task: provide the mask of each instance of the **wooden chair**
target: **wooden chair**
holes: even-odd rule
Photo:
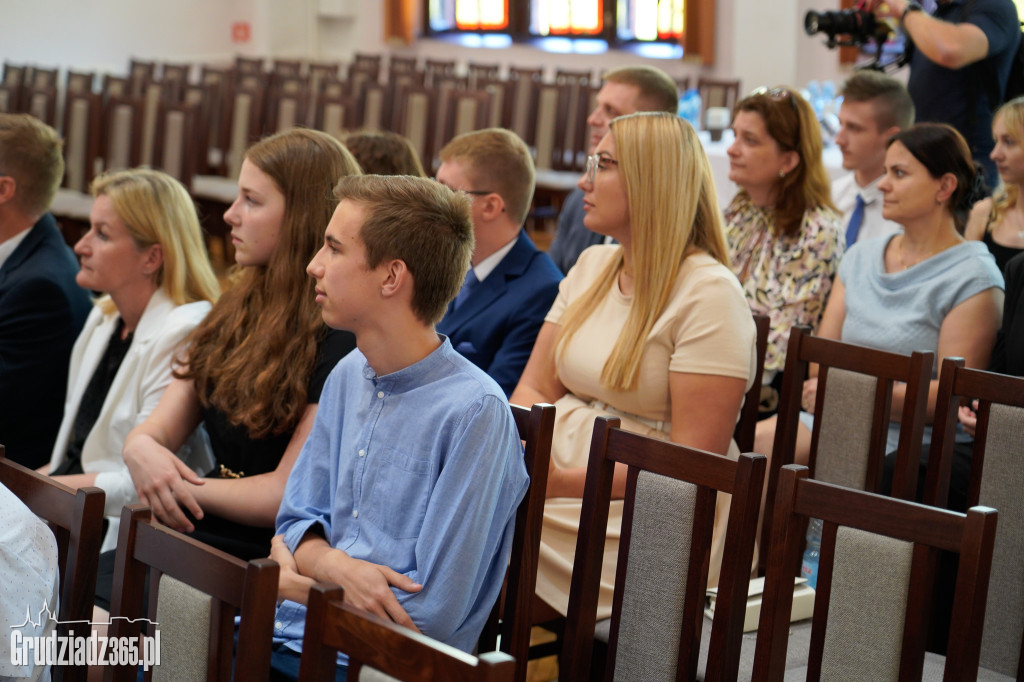
[[[154,165],[176,178],[187,188],[191,187],[193,177],[196,173],[197,152],[196,125],[198,107],[191,104],[163,102],[160,107],[154,157]]]
[[[30,88],[46,88],[51,87],[56,88],[58,84],[59,68],[48,68],[32,67],[28,73],[28,76],[25,82],[25,87]]]
[[[975,680],[996,527],[996,510],[976,506],[965,515],[809,479],[808,468],[789,464],[782,470],[774,512],[773,547],[767,574],[753,668],[754,681],[779,681],[797,676],[799,670],[786,670],[794,578],[809,517],[824,520],[806,679],[883,680],[921,680],[933,568],[939,550],[959,553],[960,559],[954,606],[954,616],[943,680]]]
[[[266,680],[269,676],[271,646],[279,570],[277,563],[265,558],[245,562],[170,529],[152,520],[151,510],[142,505],[130,505],[122,510],[113,583],[109,636],[138,638],[143,618],[159,624],[162,651],[159,677],[174,680],[198,679],[215,680]],[[136,682],[136,666],[107,667],[104,679],[108,682]],[[238,651],[242,652],[232,660],[236,610],[241,612],[238,630]],[[148,612],[143,609],[147,567],[149,574]],[[152,680],[154,668],[145,673],[146,682]]]
[[[1021,437],[1024,432],[1024,379],[967,368],[961,358],[945,358],[942,363],[925,487],[927,496],[939,507],[947,503],[959,404],[966,400],[978,399],[978,419],[970,463],[970,475],[967,490],[967,507],[981,504],[998,509],[1001,517],[997,529],[980,657],[981,668],[1024,681],[1024,592],[1019,588],[1024,582],[1024,565],[1019,556],[1024,543],[1024,499],[1020,496],[1024,485],[1024,468],[1020,467]]]
[[[353,69],[365,71],[372,75],[372,80],[378,81],[380,76],[382,61],[381,55],[356,52],[353,57],[353,62],[349,70],[351,80],[351,72]]]
[[[91,91],[79,92],[68,90],[65,95],[64,140],[65,175],[62,187],[84,194],[88,192],[89,186],[97,170],[97,159],[100,154],[100,143],[102,124],[102,108],[100,95]]]
[[[459,135],[488,127],[491,115],[492,96],[486,91],[449,89],[446,94],[447,103],[445,109],[446,118],[444,122],[441,137],[437,144],[442,145]]]
[[[710,649],[706,680],[734,680],[736,676],[766,457],[747,453],[736,460],[621,430],[617,419],[602,416],[595,421],[571,585],[564,646],[560,660],[560,673],[565,680],[591,680],[590,669],[612,484],[616,462],[628,467],[612,615],[608,632],[608,675],[620,678],[627,670],[634,679],[696,679],[717,494],[732,494]]]
[[[586,161],[586,156],[589,152],[589,130],[587,119],[593,109],[591,105],[591,95],[597,92],[591,71],[574,71],[558,69],[555,74],[555,83],[561,90],[559,113],[561,124],[561,152],[557,168],[564,170],[584,170]]]
[[[509,95],[506,102],[508,127],[525,141],[528,146],[533,146],[535,142],[538,117],[538,106],[539,88],[543,79],[543,69],[539,68],[533,69],[510,67],[508,76],[509,84]]]
[[[272,62],[271,70],[273,74],[280,76],[295,77],[300,77],[303,73],[303,61],[299,59],[284,59],[274,58]]]
[[[733,111],[739,98],[740,80],[725,80],[705,78],[701,77],[697,81],[697,89],[701,98],[702,108],[701,116],[708,107],[725,107]]]
[[[470,88],[477,89],[481,89],[478,81],[482,80],[492,81],[500,78],[500,64],[484,64],[472,62],[467,62],[467,75],[469,79]]]
[[[255,74],[262,75],[264,71],[264,59],[261,57],[246,57],[241,55],[237,55],[234,61],[234,69],[239,74]]]
[[[68,70],[65,81],[65,92],[74,92],[78,93],[85,92],[93,92],[93,87],[95,79],[95,72],[89,72]]]
[[[172,103],[176,103],[181,102],[186,87],[189,83],[189,75],[191,71],[191,65],[186,63],[177,64],[173,63],[164,63],[161,68],[162,78],[164,85],[164,91],[165,101]]]
[[[122,170],[139,166],[141,150],[143,115],[141,99],[129,96],[115,96],[108,99],[104,111],[101,155],[102,155],[105,170]]]
[[[18,106],[21,90],[20,86],[16,86],[5,83],[0,83],[0,113],[19,113]]]
[[[259,139],[262,131],[265,94],[263,88],[247,88],[243,86],[230,86],[227,92],[227,97],[223,104],[223,110],[220,127],[222,132],[219,147],[223,152],[223,162],[221,168],[221,174],[229,178],[237,178],[245,153],[251,144]]]
[[[324,682],[335,679],[338,650],[349,655],[348,679],[361,679],[362,668],[371,668],[395,679],[412,682],[432,682],[436,680],[460,680],[486,682],[512,681],[516,664],[507,654],[500,652],[485,653],[475,657],[377,616],[344,603],[342,588],[330,585],[319,584],[310,589],[298,680],[305,682]]]
[[[129,92],[132,96],[139,97],[143,96],[145,87],[149,82],[155,78],[156,62],[152,61],[144,61],[131,58],[129,64],[128,74],[129,88]]]
[[[934,355],[929,352],[915,352],[908,356],[853,345],[812,336],[808,327],[796,326],[790,333],[771,462],[769,468],[760,556],[762,570],[770,552],[772,514],[779,472],[783,466],[794,463],[803,385],[810,363],[819,365],[817,396],[813,411],[815,418],[808,463],[812,478],[871,492],[880,492],[890,415],[892,390],[896,381],[906,383],[892,495],[902,499],[915,500],[916,464],[919,459]]]
[[[267,99],[267,108],[265,120],[264,133],[268,135],[283,131],[307,123],[307,112],[310,97],[308,90],[304,88],[296,90],[291,88],[278,88],[270,89]]]
[[[743,406],[734,433],[734,438],[740,452],[751,452],[754,448],[754,440],[758,415],[758,410],[770,322],[769,316],[761,314],[753,314],[756,331],[756,365],[754,381],[750,389],[746,393]]]
[[[29,114],[56,129],[57,125],[57,89],[53,86],[36,86],[24,88],[22,94],[22,108]]]
[[[154,165],[157,143],[157,133],[162,105],[168,99],[163,81],[153,78],[142,85],[139,160],[139,165],[150,166]]]
[[[395,74],[400,73],[407,73],[420,71],[418,64],[418,57],[414,56],[409,57],[391,56],[388,64],[389,78]]]
[[[353,128],[353,123],[355,116],[355,102],[352,98],[343,96],[333,96],[322,95],[316,99],[316,109],[314,121],[314,128],[326,132],[339,139],[349,130]]]
[[[439,79],[447,78],[451,78],[456,75],[455,70],[456,64],[455,60],[437,60],[427,58],[424,63],[424,71],[426,75],[426,80],[424,84],[437,87]]]
[[[491,96],[491,111],[487,127],[498,127],[511,128],[511,105],[512,89],[510,81],[494,78],[477,77],[472,82],[476,90],[486,92]]]
[[[395,109],[395,121],[390,129],[407,138],[416,152],[424,168],[428,173],[432,172],[436,145],[436,128],[437,94],[435,88],[411,86],[404,89],[402,102]],[[372,126],[369,117],[372,110],[368,104],[367,109],[367,118],[361,127],[368,130],[381,129],[380,125]],[[381,86],[375,86],[368,91],[372,93]]]
[[[511,655],[516,661],[514,679],[520,682],[525,680],[530,645],[531,623],[530,617],[535,591],[548,471],[556,408],[549,404],[537,404],[529,409],[521,406],[511,405],[520,437],[524,442],[524,457],[530,485],[518,508],[508,572],[503,592],[485,627],[478,644],[478,651],[491,651],[495,649],[500,633],[500,650]]]
[[[37,515],[47,522],[56,537],[58,549],[60,584],[60,594],[58,636],[68,636],[71,630],[84,637],[88,635],[88,623],[91,619],[102,527],[105,493],[98,488],[90,487],[73,490],[45,475],[40,474],[5,457],[4,448],[0,444],[0,481]],[[88,668],[84,666],[72,667],[58,667],[53,670],[55,681],[72,682],[85,681]],[[70,621],[85,622],[77,624],[67,625]]]

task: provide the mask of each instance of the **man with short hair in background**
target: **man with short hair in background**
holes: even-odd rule
[[[535,172],[529,148],[514,132],[504,129],[492,128],[462,134],[451,141],[440,151],[441,164],[436,173],[436,180],[452,189],[470,194],[475,243],[470,268],[461,289],[437,327],[439,332],[448,336],[456,350],[490,375],[509,396],[518,382],[544,320],[557,295],[561,274],[547,255],[536,248],[522,228],[532,200]]]
[[[0,443],[6,447],[6,457],[35,469],[48,463],[62,418],[70,353],[91,307],[89,294],[74,282],[79,266],[48,210],[64,175],[62,144],[55,130],[28,114],[0,114]]]
[[[844,169],[852,172],[832,182],[832,194],[835,205],[843,214],[847,248],[859,240],[880,236],[902,229],[900,225],[882,218],[883,199],[878,185],[885,171],[884,161],[889,139],[900,130],[914,124],[914,107],[906,87],[899,81],[876,71],[859,71],[846,80],[841,89],[843,100],[839,113],[840,128],[835,141],[842,153]]]
[[[591,132],[589,153],[593,153],[601,139],[608,133],[610,122],[617,117],[641,111],[659,111],[675,113],[678,107],[678,88],[674,80],[658,68],[647,66],[628,66],[611,70],[603,76],[603,84],[597,95],[597,106],[587,119]],[[548,251],[549,256],[563,273],[567,273],[586,247],[605,242],[605,237],[587,229],[584,224],[583,191],[576,187],[567,195],[558,219],[557,231]]]

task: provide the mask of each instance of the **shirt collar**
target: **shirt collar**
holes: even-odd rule
[[[419,361],[409,366],[383,376],[378,376],[370,365],[364,361],[363,374],[364,378],[372,382],[377,389],[393,392],[399,392],[427,384],[431,375],[440,368],[448,364],[448,357],[455,352],[447,336],[438,334],[441,343],[436,349]]]
[[[480,261],[477,265],[472,267],[478,282],[483,282],[486,277],[498,266],[503,259],[512,249],[519,237],[518,233],[515,238],[487,257]]]
[[[24,230],[13,237],[1,243],[0,244],[0,267],[2,267],[6,261],[27,236],[32,228]]]

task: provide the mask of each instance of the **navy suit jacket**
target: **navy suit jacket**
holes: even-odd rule
[[[525,232],[521,232],[515,244],[493,271],[473,289],[455,311],[450,303],[447,313],[436,329],[449,337],[455,349],[487,373],[498,383],[508,396],[516,386],[528,359],[545,316],[555,300],[562,274],[547,255],[536,248]]]
[[[0,444],[5,445],[7,457],[32,468],[48,463],[62,417],[71,349],[91,308],[90,295],[74,282],[79,267],[75,257],[65,242],[51,214],[45,214],[33,227],[0,269]]]

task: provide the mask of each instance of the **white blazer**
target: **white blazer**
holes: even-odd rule
[[[84,473],[97,473],[95,485],[106,492],[105,513],[110,523],[100,551],[115,549],[118,531],[118,523],[122,507],[139,501],[135,487],[122,453],[124,442],[129,431],[147,418],[156,406],[172,379],[172,362],[187,336],[212,307],[205,301],[176,306],[162,290],[157,290],[151,298],[135,330],[131,345],[109,389],[98,417],[83,445],[81,461]],[[119,317],[117,311],[105,315],[98,305],[91,312],[72,350],[64,414],[51,458],[51,470],[64,461],[73,426],[83,394],[105,352]],[[212,466],[213,460],[206,432],[200,427],[191,434],[177,454],[191,469],[205,474]]]

